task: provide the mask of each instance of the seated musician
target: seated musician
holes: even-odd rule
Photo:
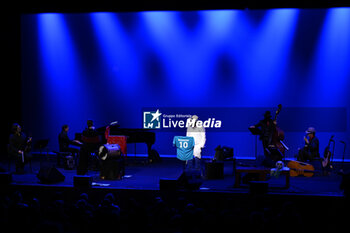
[[[82,143],[81,149],[80,150],[80,154],[77,172],[78,175],[83,175],[87,173],[88,167],[88,163],[90,154],[97,151],[101,143],[101,139],[97,131],[96,131],[92,120],[88,120],[87,123],[87,128],[83,131],[81,139]]]
[[[16,173],[20,174],[24,173],[24,166],[26,162],[28,162],[31,157],[29,153],[30,149],[31,137],[27,137],[24,132],[23,134],[20,124],[14,123],[12,126],[12,133],[9,138],[9,143],[8,148],[9,156],[10,156],[15,159],[16,169]]]
[[[317,137],[315,136],[316,132],[315,128],[311,127],[310,127],[306,130],[306,134],[304,137],[305,145],[303,148],[299,149],[298,156],[298,161],[306,162],[307,161],[312,160],[316,158],[320,157],[319,150],[319,141]]]
[[[59,149],[60,152],[70,152],[75,159],[77,158],[79,151],[79,149],[70,146],[73,145],[81,145],[82,143],[76,140],[70,140],[68,136],[69,126],[67,125],[63,125],[60,134],[58,135]]]
[[[280,160],[282,156],[281,156],[280,152],[276,149],[274,144],[273,143],[273,136],[276,130],[276,121],[272,120],[271,112],[270,111],[266,111],[264,115],[264,119],[259,121],[257,125],[250,126],[250,128],[258,128],[260,131],[260,138],[259,138],[262,142],[265,158],[262,164],[263,165],[268,167],[272,167],[275,166],[276,161]]]

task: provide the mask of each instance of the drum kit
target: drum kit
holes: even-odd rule
[[[103,160],[116,159],[120,158],[121,154],[121,150],[119,145],[117,144],[105,144],[99,148],[99,150],[98,154],[100,159]]]

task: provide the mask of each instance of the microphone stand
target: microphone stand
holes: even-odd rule
[[[342,160],[340,172],[341,173],[345,172],[343,171],[344,165],[345,153],[346,149],[346,145],[345,141],[340,141],[343,145],[344,143],[344,148],[342,158]]]
[[[332,169],[333,157],[334,159],[335,145],[335,141],[334,140],[330,141],[333,143],[332,151],[331,160],[330,159],[331,163],[330,165]]]

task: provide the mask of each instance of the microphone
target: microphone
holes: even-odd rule
[[[345,144],[345,141],[340,140],[339,142]]]

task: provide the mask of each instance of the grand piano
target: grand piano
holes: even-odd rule
[[[129,128],[121,128],[119,124],[112,124],[110,125],[104,126],[96,129],[101,139],[102,139],[101,144],[106,144],[107,142],[106,138],[105,137],[106,128],[109,127],[109,135],[120,135],[127,136],[127,143],[146,143],[148,152],[148,156],[150,156],[153,144],[155,143],[155,133],[147,129]],[[76,133],[75,135],[75,139],[81,141],[81,133]]]
[[[148,154],[150,154],[152,147],[155,142],[155,133],[147,129],[127,128],[122,128],[117,124],[113,125],[109,125],[109,131],[109,135],[120,135],[127,136],[127,143],[146,143],[148,151]],[[103,139],[103,143],[106,143],[105,134],[106,129],[108,126],[104,126],[97,129],[97,130],[102,137]]]

